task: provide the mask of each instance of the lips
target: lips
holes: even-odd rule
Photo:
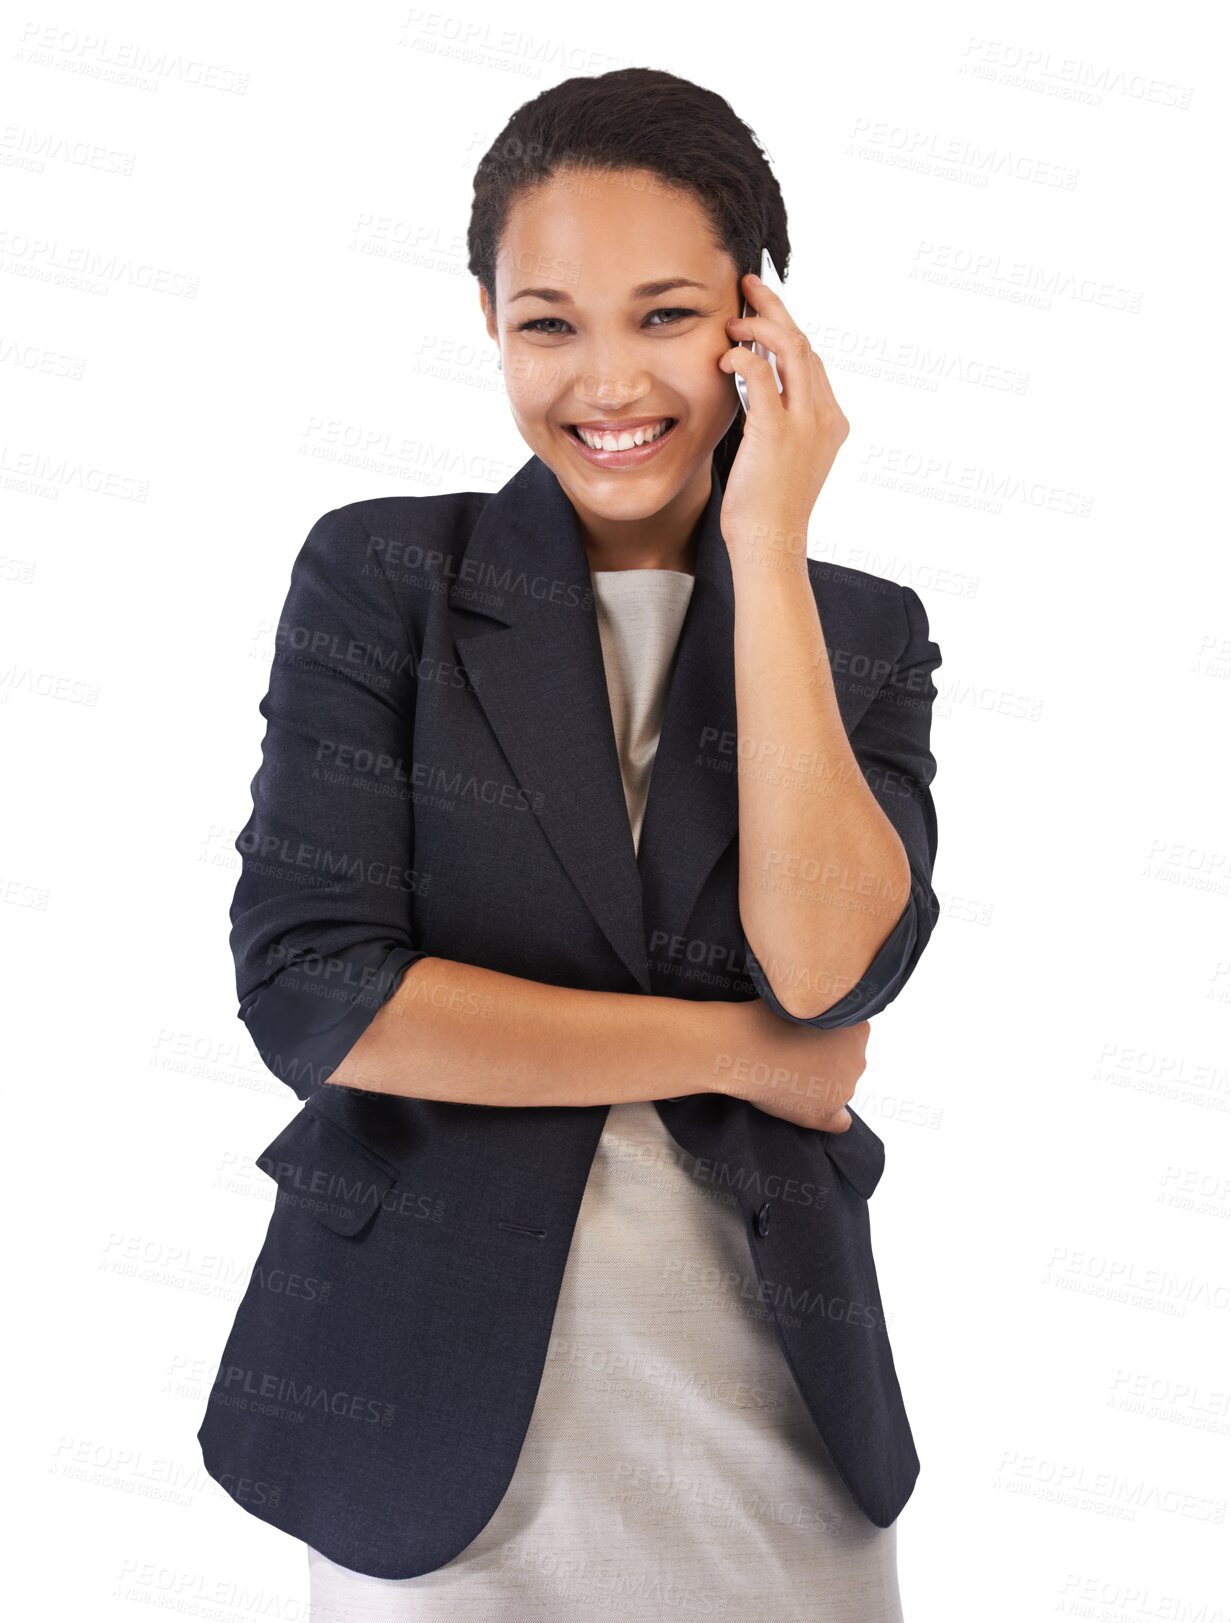
[[[638,431],[657,430],[656,438],[664,437],[675,426],[677,419],[664,415],[656,418],[644,418],[632,422],[590,423],[579,425],[593,438],[600,438],[608,434],[618,437],[623,434],[635,435]],[[577,424],[566,424],[565,429],[575,439],[585,442]]]
[[[605,472],[636,469],[665,453],[665,449],[671,445],[678,419],[663,417],[636,424],[620,423],[620,432],[632,432],[635,428],[662,423],[668,424],[654,439],[622,449],[606,450],[595,449],[583,440],[573,424],[562,425],[562,431],[566,434],[576,454],[592,466]],[[614,433],[616,427],[612,426],[601,431]]]

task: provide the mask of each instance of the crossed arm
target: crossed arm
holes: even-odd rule
[[[850,1097],[849,1072],[856,1053],[850,1032],[806,1032],[763,985],[760,1001],[704,1002],[556,987],[429,955],[411,938],[408,888],[414,880],[413,820],[404,807],[341,767],[335,751],[343,740],[350,760],[397,761],[413,731],[415,668],[409,633],[356,516],[340,508],[316,522],[295,562],[262,713],[267,721],[261,767],[253,781],[253,814],[235,842],[244,862],[230,910],[240,1016],[266,1065],[303,1099],[326,1081],[425,1098],[489,1104],[590,1104],[725,1091],[747,1098],[737,1079],[743,1060],[801,1062],[820,1119]],[[900,987],[922,948],[911,901],[908,954],[882,1004]],[[927,857],[915,810],[903,825],[903,844]],[[843,1019],[820,1016],[827,1024],[857,1027],[864,1015],[848,1011]],[[754,982],[764,973],[749,957]]]

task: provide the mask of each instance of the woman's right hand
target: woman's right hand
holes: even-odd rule
[[[846,1107],[866,1066],[866,1047],[871,1025],[867,1020],[851,1026],[825,1030],[781,1019],[761,998],[742,1002],[710,1003],[707,1008],[720,1013],[709,1036],[717,1090],[752,1103],[765,1112],[810,1129],[836,1133],[848,1131],[853,1121]]]

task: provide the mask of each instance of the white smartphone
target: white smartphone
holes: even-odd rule
[[[763,249],[758,273],[764,283],[781,296],[785,296],[785,289],[767,249]],[[775,355],[759,342],[739,341],[756,353],[768,359],[779,393],[784,389],[777,367]],[[743,377],[736,373],[735,380],[740,402],[746,413],[749,409],[746,385]],[[745,316],[758,313],[745,297],[741,314]]]

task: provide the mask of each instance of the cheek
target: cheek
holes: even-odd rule
[[[720,413],[726,409],[734,385],[731,376],[720,369],[717,363],[723,351],[714,351],[712,341],[708,341],[686,357],[681,357],[681,366],[672,369],[672,376],[665,379],[676,393],[690,402],[695,413]]]
[[[523,426],[532,427],[541,424],[547,415],[550,403],[543,393],[541,386],[536,386],[532,380],[522,380],[508,382],[506,389],[508,403],[515,420]]]
[[[549,415],[566,381],[560,362],[539,351],[532,351],[527,347],[506,357],[503,380],[507,400],[516,420],[529,423]]]

